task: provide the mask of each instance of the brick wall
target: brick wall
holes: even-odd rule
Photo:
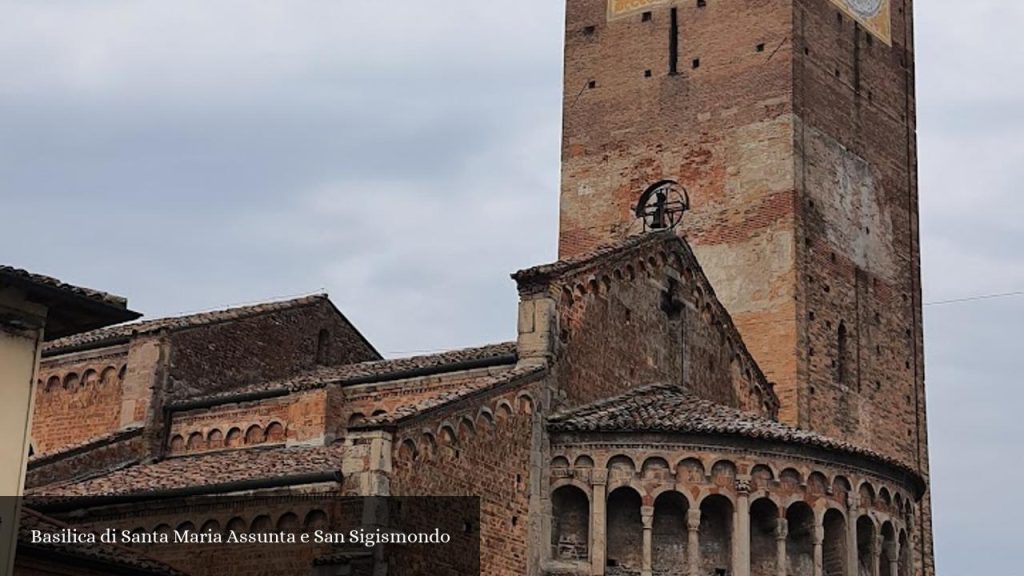
[[[720,304],[692,253],[677,239],[667,233],[600,257],[587,266],[551,280],[545,290],[557,296],[556,374],[562,406],[568,407],[613,397],[635,387],[659,382],[684,384],[700,396],[730,406],[774,417],[778,403],[770,386],[747,351],[725,309]],[[521,291],[538,290],[537,286],[523,285]]]
[[[567,16],[560,253],[565,257],[640,231],[630,212],[645,186],[661,178],[676,178],[690,191],[693,207],[681,226],[764,373],[776,384],[784,421],[855,442],[911,463],[928,474],[922,343],[912,8],[910,0],[892,0],[893,46],[871,37],[828,0],[742,1],[665,4],[609,22],[605,0],[569,0]],[[678,73],[671,75],[668,64],[673,9],[679,30]],[[929,542],[918,562],[924,575],[934,573]],[[930,542],[927,496],[920,521]]]
[[[147,447],[143,437],[143,429],[136,429],[119,432],[97,439],[91,443],[82,445],[48,457],[38,458],[30,461],[26,478],[26,488],[32,488],[106,472],[137,462],[148,454]]]
[[[328,424],[326,433],[336,440],[343,439],[350,424],[356,424],[372,417],[395,413],[399,409],[415,406],[428,399],[436,397],[447,391],[455,389],[468,382],[489,376],[496,376],[512,369],[512,365],[478,369],[370,384],[344,387],[334,386],[328,387],[329,401]]]
[[[338,313],[325,298],[312,304],[175,332],[168,337],[174,350],[169,369],[171,396],[178,397],[221,391],[284,377],[321,364],[331,365],[346,364],[379,359],[379,355]]]
[[[921,309],[912,5],[908,0],[892,0],[893,47],[874,39],[826,2],[794,1],[794,105],[799,115],[796,134],[797,166],[802,176],[798,231],[798,276],[801,280],[801,371],[808,386],[800,407],[800,424],[866,446],[915,465],[926,476],[928,471]],[[928,496],[918,509],[924,542],[916,563],[921,574],[934,574]],[[846,329],[846,353],[840,348],[840,329]]]
[[[608,22],[605,0],[569,0],[567,11],[560,256],[570,256],[641,231],[631,212],[646,186],[663,178],[674,178],[689,190],[692,206],[681,227],[769,380],[778,383],[780,396],[794,396],[796,336],[794,298],[794,192],[791,12],[786,3],[761,0],[711,1],[701,8],[694,2],[651,7],[649,20],[640,12]],[[671,12],[675,9],[679,42],[677,74],[669,74]]]
[[[115,347],[54,359],[46,359],[41,362],[34,406],[32,438],[35,455],[51,453],[109,434],[119,429],[122,403],[122,387],[125,375],[128,355],[126,347]]]
[[[464,401],[411,422],[395,432],[391,494],[397,496],[438,495],[481,497],[481,575],[520,576],[527,573],[528,547],[531,448],[536,428],[535,399],[540,397],[540,383],[534,383],[472,401]]]

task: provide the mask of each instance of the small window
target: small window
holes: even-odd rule
[[[329,330],[325,329],[321,329],[318,335],[316,354],[316,363],[320,365],[327,365],[330,361],[330,343],[331,339]]]
[[[838,383],[843,384],[847,384],[849,367],[848,366],[848,334],[845,322],[840,322],[837,337],[837,369],[836,378]]]

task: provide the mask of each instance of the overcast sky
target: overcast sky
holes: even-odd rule
[[[560,0],[474,1],[150,0],[0,1],[0,261],[128,296],[133,307],[153,317],[325,290],[383,352],[392,355],[511,339],[515,329],[515,291],[509,272],[556,257],[562,15]],[[1015,183],[1024,182],[1024,43],[1024,5],[1006,0],[931,0],[917,4],[920,165],[926,301],[1024,290],[1024,202]],[[943,575],[1005,573],[1019,566],[1017,534],[1024,507],[1015,487],[1024,470],[1020,419],[1023,297],[926,308],[929,398],[938,556]]]

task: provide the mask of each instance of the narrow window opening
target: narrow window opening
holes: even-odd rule
[[[847,360],[848,350],[848,336],[845,322],[841,322],[838,329],[837,342],[838,353],[837,364],[837,374],[836,372],[837,381],[841,384],[846,384],[848,376],[848,364]]]
[[[652,21],[652,12],[648,11],[645,12],[644,11],[641,18],[643,22],[648,22]]]
[[[697,5],[699,8],[703,8],[706,7],[706,0],[697,0]]]
[[[670,27],[669,50],[669,74],[674,75],[678,74],[678,54],[679,42],[678,19],[678,12],[677,8],[672,8],[670,14]]]
[[[695,69],[696,69],[700,67],[700,59],[698,58],[699,59],[694,59],[692,62],[692,68]]]
[[[652,72],[649,68],[648,70],[645,70],[644,75],[647,79],[648,78],[652,77]]]
[[[759,54],[760,53],[765,51],[765,44],[763,43],[756,45],[756,50]]]
[[[854,29],[855,33],[854,38],[854,65],[853,78],[854,92],[859,95],[861,92],[861,45],[860,26],[855,23]]]
[[[320,365],[326,365],[329,363],[330,353],[330,332],[326,329],[321,329],[318,335],[316,354],[316,363]]]
[[[586,36],[590,36],[594,34],[596,30],[596,27],[592,25],[583,28],[582,33]]]
[[[588,82],[588,87],[589,89],[593,89],[596,88],[597,83],[593,80],[592,80]]]

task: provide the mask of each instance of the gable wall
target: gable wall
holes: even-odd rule
[[[554,279],[538,294],[525,285],[524,302],[536,297],[557,298],[555,326],[551,328],[561,408],[569,408],[618,395],[636,387],[659,382],[682,384],[708,400],[773,417],[777,414],[778,400],[743,344],[725,309],[716,299],[694,256],[677,240],[673,238],[661,242],[648,240],[641,246],[598,258],[595,262]]]
[[[327,329],[331,338],[323,364],[332,365],[347,364],[380,359],[379,355],[337,312],[327,300],[312,305],[296,307],[227,322],[223,322],[172,333],[169,337],[173,347],[170,369],[169,394],[175,398],[234,389],[246,385],[285,377],[299,371],[313,368],[317,365],[319,333]]]
[[[544,382],[535,380],[494,392],[483,398],[465,400],[432,412],[427,416],[402,425],[394,435],[390,488],[392,496],[479,496],[481,501],[481,574],[485,576],[521,576],[528,573],[528,532],[537,514],[531,514],[530,495],[538,478],[531,477],[531,460],[538,452],[535,445],[540,436],[539,402]]]
[[[45,359],[40,364],[34,404],[32,443],[36,455],[52,453],[116,431],[120,428],[122,389],[128,358],[128,346],[119,346],[85,353]]]

